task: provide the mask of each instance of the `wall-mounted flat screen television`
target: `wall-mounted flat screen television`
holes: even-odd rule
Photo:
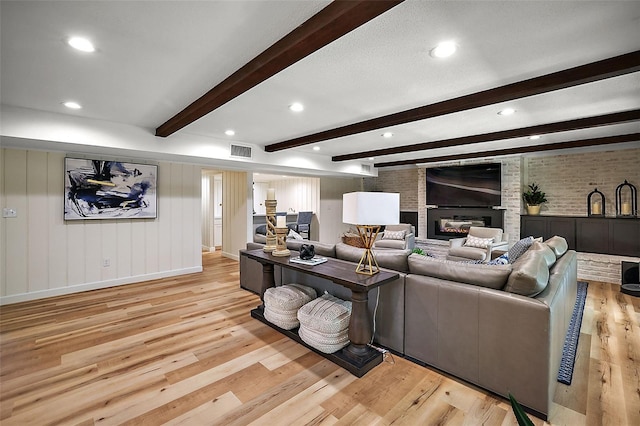
[[[453,166],[430,168],[426,169],[426,197],[427,205],[436,205],[440,207],[492,207],[501,205],[501,163],[496,163]]]

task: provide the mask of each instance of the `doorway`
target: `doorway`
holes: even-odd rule
[[[202,250],[206,252],[213,252],[222,248],[223,214],[222,202],[223,198],[222,172],[215,170],[202,170]]]

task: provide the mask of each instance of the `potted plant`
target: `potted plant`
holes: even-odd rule
[[[538,215],[540,211],[541,204],[547,202],[546,194],[540,190],[539,186],[535,183],[528,184],[528,190],[523,193],[523,198],[527,205],[528,214],[533,215]]]

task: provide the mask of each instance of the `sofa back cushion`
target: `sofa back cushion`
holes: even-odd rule
[[[508,264],[504,265],[492,265],[451,261],[443,259],[434,258],[417,254],[411,254],[408,259],[409,269],[410,273],[428,276],[474,285],[496,289],[502,289],[507,281],[512,271],[512,266]]]
[[[309,244],[314,245],[315,252],[316,256],[320,256],[336,258],[335,244],[323,243],[315,241],[304,240],[290,239],[286,240],[287,248],[291,250],[300,251],[301,244]]]
[[[408,270],[407,258],[412,251],[408,249],[403,250],[391,249],[382,249],[380,250],[373,250],[374,255],[377,262],[380,267],[402,272],[407,272]],[[355,247],[342,243],[335,244],[336,258],[358,263],[364,253],[365,249]]]
[[[414,229],[414,227],[410,224],[406,224],[402,223],[400,224],[390,225],[386,225],[385,227],[385,231],[405,231],[406,234],[413,233],[415,234]]]
[[[472,236],[480,238],[492,238],[495,243],[502,241],[503,230],[499,228],[494,228],[482,227],[470,226],[468,236]]]
[[[568,245],[566,239],[560,236],[553,236],[544,242],[554,251],[556,258],[562,257],[566,253],[568,249]]]
[[[554,252],[546,243],[542,242],[534,241],[530,247],[528,251],[538,251],[543,257],[545,261],[547,268],[551,268],[556,261],[556,255]]]
[[[528,250],[512,264],[513,270],[504,289],[505,291],[526,296],[532,297],[540,293],[546,288],[549,278],[549,270],[542,250]]]

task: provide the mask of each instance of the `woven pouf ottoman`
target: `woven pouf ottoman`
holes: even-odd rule
[[[298,309],[318,296],[313,288],[294,283],[270,288],[265,291],[264,296],[264,315],[265,319],[283,329],[289,330],[299,326],[297,315]]]
[[[301,307],[298,311],[298,319],[300,323],[300,327],[298,333],[301,339],[310,346],[324,353],[332,353],[341,349],[349,344],[348,333],[348,327],[351,314],[351,302],[337,298],[326,293],[320,297],[315,299]]]

